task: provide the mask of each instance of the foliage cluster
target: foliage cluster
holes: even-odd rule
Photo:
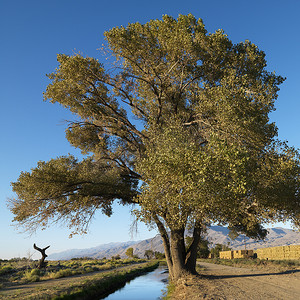
[[[25,271],[22,279],[23,282],[36,282],[40,281],[40,276],[42,275],[39,269],[31,269],[33,270],[29,270]]]
[[[116,256],[112,256],[111,258],[113,261],[118,260],[122,259],[121,258],[120,255],[114,255]]]
[[[210,251],[212,258],[219,258],[219,255],[220,251],[227,251],[232,249],[227,245],[217,243],[215,246],[216,247],[211,248]]]
[[[145,255],[146,259],[150,260],[150,259],[154,258],[154,251],[150,249],[146,249],[148,250],[145,250],[144,257]]]
[[[0,275],[6,274],[12,271],[12,267],[8,266],[2,266],[0,270]]]
[[[135,250],[131,247],[130,247],[126,250],[125,254],[129,257],[127,258],[133,258],[134,256],[133,251]]]
[[[158,251],[154,251],[154,255],[155,259],[156,259],[160,260],[165,259],[165,254]]]
[[[153,259],[161,260],[165,259],[165,254],[158,251],[154,251],[149,249],[147,251],[146,249],[144,255],[148,260]]]
[[[210,254],[209,245],[209,241],[202,237],[201,236],[199,243],[197,247],[197,258],[208,258],[209,254]],[[192,244],[193,238],[189,236],[187,236],[186,239],[186,247],[188,248]]]

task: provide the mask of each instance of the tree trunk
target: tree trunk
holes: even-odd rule
[[[187,251],[186,259],[185,263],[186,267],[191,273],[196,274],[197,274],[196,269],[197,252],[198,244],[199,244],[202,231],[202,227],[200,222],[198,221],[196,221],[193,233],[193,239],[191,244],[188,250]]]
[[[188,273],[189,273],[189,271],[186,267],[185,263],[186,253],[184,238],[184,227],[183,229],[177,230],[171,230],[170,242],[171,248],[171,254],[173,263],[172,274],[172,279],[175,280],[179,279],[182,276]]]
[[[189,274],[196,274],[196,269],[197,247],[200,241],[201,229],[200,222],[196,222],[195,225],[193,235],[193,241],[187,252],[185,246],[184,234],[185,228],[177,229],[171,229],[170,236],[168,235],[165,226],[159,219],[157,215],[153,216],[153,217],[156,224],[161,235],[163,242],[167,264],[168,265],[170,280],[175,281],[184,275]]]

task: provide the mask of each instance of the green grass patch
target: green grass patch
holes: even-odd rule
[[[175,291],[176,286],[175,283],[171,282],[169,282],[167,286],[167,290],[164,293],[163,299],[165,300],[169,300],[171,299],[173,294]]]

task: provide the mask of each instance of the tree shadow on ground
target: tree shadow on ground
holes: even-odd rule
[[[277,275],[284,275],[296,273],[300,272],[300,270],[286,270],[288,271],[279,272],[275,272],[269,273],[271,272],[266,273],[262,273],[246,274],[239,274],[215,275],[209,275],[201,274],[202,279],[203,278],[214,279],[221,279],[232,278],[255,277],[259,277]]]

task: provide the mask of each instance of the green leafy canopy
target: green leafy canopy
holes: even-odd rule
[[[16,182],[12,184],[16,197],[10,200],[10,207],[15,216],[15,220],[29,230],[45,226],[51,221],[64,221],[76,232],[85,232],[87,225],[97,209],[101,209],[105,214],[110,215],[112,202],[116,200],[124,204],[138,204],[135,215],[147,223],[175,230],[191,226],[197,222],[204,224],[215,222],[228,225],[253,237],[263,237],[265,233],[261,226],[264,222],[290,220],[298,227],[300,212],[299,189],[299,155],[296,150],[277,140],[277,127],[268,120],[284,78],[267,71],[264,52],[249,41],[233,44],[224,32],[207,33],[202,20],[190,15],[180,15],[177,19],[164,15],[161,20],[152,20],[145,24],[133,23],[125,27],[117,27],[105,32],[108,54],[115,58],[114,64],[106,68],[96,59],[77,54],[70,56],[63,54],[57,56],[59,66],[49,77],[51,81],[44,95],[45,100],[63,105],[77,116],[77,120],[70,123],[66,131],[66,137],[73,146],[79,148],[86,157],[81,162],[71,156],[64,156],[45,162],[41,162],[29,172],[22,173]]]

